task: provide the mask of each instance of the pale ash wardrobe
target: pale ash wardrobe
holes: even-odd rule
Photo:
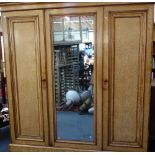
[[[148,128],[150,93],[152,42],[153,16],[153,4],[129,3],[28,3],[11,4],[2,7],[3,30],[6,66],[7,83],[9,104],[11,133],[11,143],[9,146],[10,151],[147,151],[148,139]],[[77,105],[72,105],[71,110],[61,106],[61,104],[70,103],[73,101],[66,102],[65,96],[67,91],[74,91],[71,93],[80,94],[82,91],[94,93],[90,96],[87,96],[87,100],[83,100],[82,103],[86,108],[90,102],[94,109],[93,114],[89,114],[86,109],[83,114],[79,114]],[[83,60],[82,56],[86,56],[87,60],[82,72],[78,60]],[[68,85],[66,81],[62,82],[68,78],[72,78]],[[81,52],[81,45],[86,47],[83,48],[84,53]],[[69,58],[74,54],[74,60]],[[93,76],[93,83],[89,78]],[[75,89],[75,84],[79,85]],[[75,90],[71,90],[73,85]],[[81,53],[82,57],[78,57]],[[92,71],[89,67],[93,67]],[[57,57],[59,57],[59,64]],[[70,127],[68,123],[71,123]]]

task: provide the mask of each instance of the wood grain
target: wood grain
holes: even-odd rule
[[[143,141],[143,138],[147,136],[143,129],[144,127],[144,113],[146,106],[149,106],[149,102],[145,102],[144,98],[145,90],[145,85],[148,84],[145,80],[146,62],[151,59],[148,57],[146,58],[147,53],[146,48],[146,39],[153,37],[150,35],[148,38],[147,30],[147,6],[136,6],[140,9],[138,11],[135,6],[133,7],[125,5],[127,6],[113,7],[106,7],[104,11],[105,21],[105,31],[109,31],[105,35],[107,42],[104,42],[105,46],[106,56],[108,56],[108,62],[106,59],[105,65],[108,66],[108,70],[105,75],[109,80],[109,90],[104,93],[105,109],[108,110],[104,114],[107,120],[104,124],[105,130],[103,131],[106,138],[104,140],[104,147],[111,150],[123,150],[123,147],[133,150],[144,150],[145,146],[147,143]],[[150,13],[152,10],[150,6]],[[148,117],[147,122],[148,124]],[[151,51],[148,52],[151,53]]]
[[[2,7],[2,17],[6,67],[10,119],[11,131],[11,138],[10,151],[102,151],[147,151],[148,137],[148,122],[149,114],[151,65],[152,60],[151,56],[152,52],[153,28],[153,4],[103,3],[39,3],[27,4],[9,5]],[[56,140],[56,121],[54,91],[54,79],[53,42],[51,38],[51,18],[58,15],[93,15],[95,18],[95,85],[94,93],[95,97],[94,101],[95,103],[95,139],[93,143]]]
[[[114,22],[115,26],[115,37],[114,46],[115,53],[111,54],[113,57],[111,63],[113,70],[112,76],[113,84],[111,87],[112,91],[113,91],[110,98],[114,100],[110,102],[113,102],[111,106],[113,106],[111,110],[112,123],[114,123],[112,129],[113,130],[111,134],[113,134],[112,140],[117,142],[121,141],[126,142],[135,142],[136,140],[136,124],[137,126],[136,118],[138,113],[137,112],[137,107],[138,89],[137,91],[138,85],[138,74],[140,69],[138,65],[139,60],[139,53],[140,27],[140,23],[139,18],[135,17],[136,18],[127,18],[129,17],[120,18],[123,16],[116,18]],[[124,132],[122,135],[122,129],[123,131],[128,128],[128,132]]]
[[[27,2],[24,3],[20,2],[22,3],[17,2],[19,3],[2,3],[1,2],[0,7],[3,12],[6,11],[15,11],[23,9],[21,10],[26,10],[43,9],[53,9],[64,8],[68,8],[85,7],[94,7],[107,6],[108,4],[108,6],[112,5],[110,6],[116,5],[114,6],[119,6],[127,4],[133,5],[133,6],[137,3],[131,2],[96,2],[98,3],[94,2],[71,2],[73,3],[66,2],[62,3],[64,2],[59,3],[61,2],[43,2],[39,3],[41,2],[36,3],[30,2],[31,3]]]
[[[9,150],[12,152],[26,152],[24,151],[29,152],[94,152],[94,150],[90,149],[73,149],[69,147],[70,146],[64,148],[58,147],[52,147],[50,146],[46,147],[48,146],[44,147],[46,146],[39,147],[41,146],[28,145],[12,144],[9,145]]]
[[[43,62],[46,60],[41,60],[41,56],[43,56],[45,51],[43,41],[40,46],[40,41],[42,41],[41,36],[43,39],[43,24],[40,22],[43,22],[43,15],[42,11],[26,11],[24,12],[20,12],[20,15],[18,15],[19,12],[4,13],[3,16],[4,23],[4,27],[7,27],[8,37],[9,38],[5,38],[6,32],[4,32],[5,44],[9,43],[9,47],[6,51],[7,69],[6,67],[7,76],[7,80],[8,86],[9,98],[9,104],[12,108],[11,111],[13,119],[11,125],[15,126],[14,127],[13,141],[15,140],[20,143],[23,141],[27,141],[25,143],[43,145],[46,138],[46,144],[47,142],[47,138],[44,131],[47,131],[48,124],[45,125],[44,120],[48,119],[44,117],[43,112],[47,112],[45,90],[44,92],[43,84],[42,80],[45,73],[45,65]],[[11,72],[10,76],[7,75]],[[42,102],[44,98],[44,103]]]

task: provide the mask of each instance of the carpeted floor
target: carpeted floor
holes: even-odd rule
[[[9,126],[5,126],[5,127],[0,128],[0,152],[8,152],[8,146],[10,143],[10,130]]]
[[[94,137],[94,116],[89,114],[79,115],[78,112],[74,112],[68,111],[67,112],[63,111],[59,111],[58,113],[57,111],[57,139],[68,140],[88,141],[90,142],[93,141]]]

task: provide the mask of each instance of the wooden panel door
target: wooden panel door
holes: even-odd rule
[[[104,94],[103,103],[104,101],[103,114],[103,150],[132,151],[147,151],[148,131],[149,103],[150,97],[150,85],[151,57],[152,37],[153,15],[153,7],[150,3],[145,5],[132,5],[116,6],[110,6],[104,7],[104,41],[103,45],[104,49]]]
[[[5,50],[7,82],[9,103],[10,118],[11,130],[11,135],[12,143],[43,145],[48,144],[48,130],[47,116],[46,93],[46,83],[45,60],[44,33],[43,22],[43,11],[36,10],[34,11],[27,11],[7,12],[3,13],[3,22],[4,42]]]
[[[102,92],[102,71],[100,70],[102,67],[102,25],[103,7],[90,7],[86,8],[77,8],[55,9],[50,9],[46,10],[45,14],[46,28],[46,34],[47,56],[48,88],[49,109],[51,109],[50,112],[49,118],[50,122],[50,145],[52,146],[64,148],[69,148],[69,150],[75,149],[80,150],[101,150],[102,148]],[[93,135],[94,133],[94,140],[92,141],[81,141],[77,139],[72,140],[68,139],[72,135],[76,134],[74,131],[75,125],[77,128],[83,124],[78,123],[72,126],[71,127],[72,122],[68,123],[69,122],[63,122],[63,117],[58,123],[57,119],[58,117],[56,109],[57,105],[56,97],[55,88],[56,84],[55,73],[56,75],[55,68],[55,58],[58,62],[59,59],[56,59],[55,52],[55,48],[56,44],[54,44],[53,34],[52,28],[54,27],[53,23],[53,19],[55,19],[58,21],[54,22],[59,26],[55,27],[56,30],[60,29],[59,25],[57,24],[62,23],[63,19],[69,21],[71,16],[76,18],[76,22],[77,24],[80,17],[83,18],[83,16],[87,18],[86,16],[90,16],[94,19],[93,23],[94,35],[94,76],[94,107],[95,107],[93,128],[94,128]],[[70,125],[71,132],[68,138],[66,139],[62,139],[62,137],[57,137],[58,129],[57,124],[59,125],[60,123],[65,124],[64,128],[66,128],[67,124]],[[58,43],[62,45],[70,43],[64,40],[66,39],[62,37],[64,42]],[[76,118],[74,121],[71,115],[68,120],[68,121],[72,120],[74,122],[76,122]],[[62,133],[65,135],[67,131],[66,131]],[[83,133],[83,129],[79,132]],[[77,116],[79,116],[78,112],[77,114],[76,112]],[[62,33],[62,34],[67,32],[66,31]],[[86,129],[89,130],[88,126]],[[59,130],[63,130],[63,128],[62,128]],[[73,44],[73,40],[71,43]],[[62,27],[65,26],[64,24]],[[72,28],[75,29],[76,27]],[[87,122],[84,123],[87,124]],[[84,134],[87,135],[87,133]],[[63,17],[62,21],[61,20]]]

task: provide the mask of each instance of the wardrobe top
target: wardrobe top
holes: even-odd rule
[[[2,12],[9,11],[26,10],[43,9],[50,9],[63,8],[80,7],[86,7],[101,6],[105,6],[109,5],[107,6],[114,5],[124,5],[129,4],[127,5],[138,4],[142,5],[145,4],[146,6],[146,3],[142,3],[120,2],[69,2],[71,3],[67,2],[48,2],[44,3],[46,2],[34,3],[29,2],[17,3],[8,3],[2,2],[4,3],[0,3],[0,8]],[[148,2],[147,4],[149,4]]]

